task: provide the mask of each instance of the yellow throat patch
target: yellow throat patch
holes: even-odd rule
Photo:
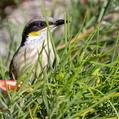
[[[30,36],[38,36],[39,35],[39,31],[34,31],[32,32],[31,32],[27,35]]]

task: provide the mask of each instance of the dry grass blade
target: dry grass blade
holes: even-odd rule
[[[88,36],[94,29],[94,27],[92,27],[86,30],[86,31],[79,34],[78,34],[71,39],[69,40],[69,44],[71,44],[78,40],[81,40]],[[65,48],[66,44],[60,44],[57,48],[57,50],[63,50],[61,49]]]

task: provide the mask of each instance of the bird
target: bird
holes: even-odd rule
[[[55,52],[54,49],[53,44],[51,41],[49,30],[50,32],[54,32],[55,29],[61,25],[62,25],[66,22],[65,21],[64,19],[59,19],[55,20],[51,19],[46,20],[45,18],[36,18],[38,19],[33,19],[31,20],[26,24],[22,33],[22,38],[21,43],[19,47],[13,56],[13,57],[10,64],[9,72],[11,79],[16,80],[25,80],[26,76],[28,79],[30,84],[42,74],[42,70],[47,69],[45,68],[51,65],[52,66],[56,58]]]

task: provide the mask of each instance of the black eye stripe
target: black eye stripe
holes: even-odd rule
[[[28,28],[28,33],[34,31],[40,30],[48,26],[47,25],[47,23],[44,21],[35,21],[33,22],[26,27],[27,30]],[[53,22],[49,22],[48,24],[50,25],[53,25]]]
[[[30,29],[30,31],[28,32],[40,30],[46,27],[47,25],[47,23],[44,21],[39,21],[41,22],[37,21],[35,22],[34,22],[30,24],[28,29]],[[52,23],[49,24],[50,26],[51,24]]]

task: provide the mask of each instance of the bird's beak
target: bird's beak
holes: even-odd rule
[[[59,26],[64,24],[69,22],[66,20],[66,21],[62,19],[57,20],[54,24],[55,26]]]
[[[58,19],[60,20],[56,20],[53,24],[54,25],[50,27],[52,28],[51,31],[57,30],[56,29],[57,27],[62,25],[66,23],[70,23],[69,22],[67,19],[66,21],[63,19]]]

